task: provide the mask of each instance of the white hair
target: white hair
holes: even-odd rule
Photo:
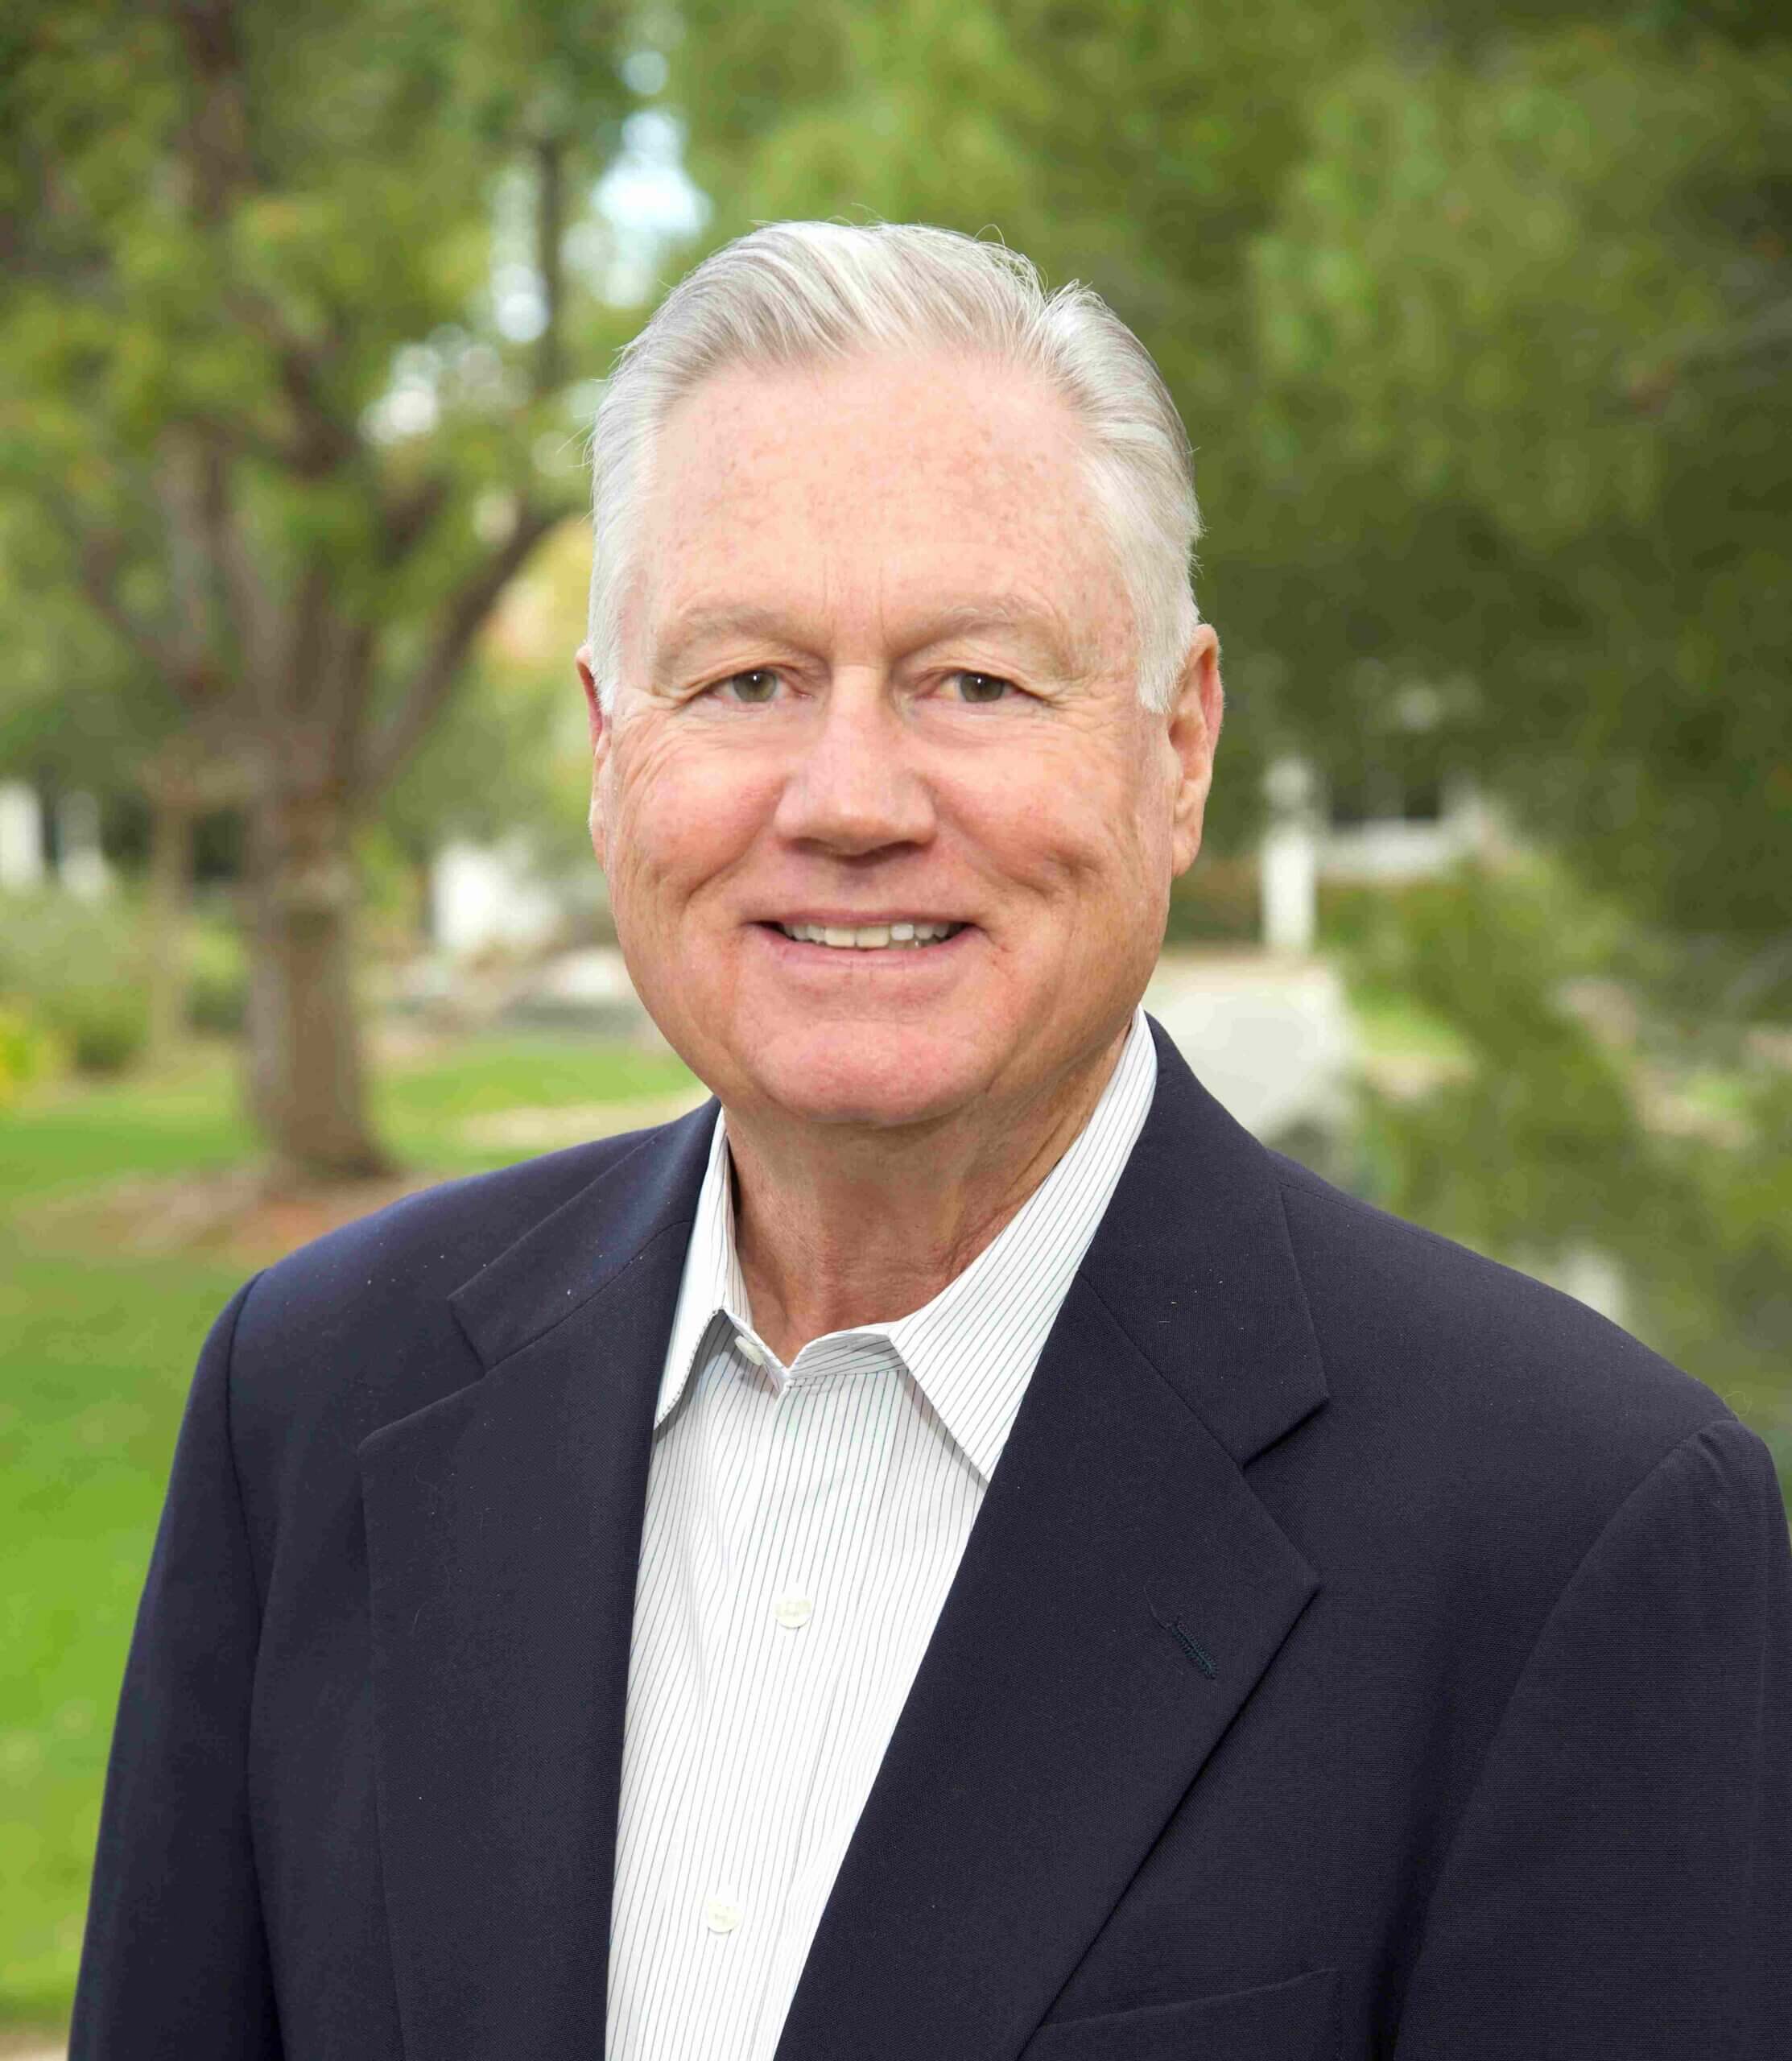
[[[1199,618],[1191,587],[1191,550],[1200,531],[1188,437],[1161,375],[1144,345],[1092,289],[1073,282],[1048,295],[1031,261],[1005,246],[929,225],[785,221],[759,228],[712,254],[680,283],[620,357],[597,411],[593,436],[594,544],[588,634],[603,700],[609,706],[620,675],[620,622],[630,567],[630,545],[658,434],[678,403],[708,377],[737,366],[787,367],[869,352],[940,348],[972,353],[1045,376],[1059,390],[1088,434],[1087,474],[1133,606],[1139,696],[1151,709],[1166,709]]]

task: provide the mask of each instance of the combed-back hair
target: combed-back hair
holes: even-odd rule
[[[1166,708],[1199,618],[1191,587],[1191,551],[1200,531],[1189,441],[1174,403],[1146,347],[1092,289],[1073,282],[1048,295],[1031,261],[1004,246],[929,225],[785,221],[762,227],[719,250],[685,277],[619,357],[597,410],[593,443],[595,539],[588,636],[605,706],[620,679],[620,619],[632,571],[631,546],[659,432],[677,403],[708,377],[738,366],[790,367],[857,355],[945,349],[1037,372],[1055,386],[1086,431],[1088,477],[1132,601],[1139,695],[1149,708]]]

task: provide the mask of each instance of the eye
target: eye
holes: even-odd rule
[[[960,671],[949,675],[949,680],[956,685],[958,700],[969,705],[988,705],[1018,692],[1014,683],[1002,677],[975,671]]]
[[[774,700],[780,682],[780,674],[770,668],[762,667],[744,670],[716,683],[708,692],[725,700],[744,705],[763,705]]]

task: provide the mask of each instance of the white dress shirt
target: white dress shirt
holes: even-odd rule
[[[609,1968],[606,2055],[623,2061],[770,2061],[828,1898],[1045,1341],[1142,1128],[1156,1084],[1155,1048],[1141,1011],[1095,1111],[1070,1148],[1000,1235],[929,1303],[907,1316],[815,1339],[785,1368],[755,1332],[737,1253],[725,1124],[718,1118],[689,1245],[654,1419],[630,1667]]]

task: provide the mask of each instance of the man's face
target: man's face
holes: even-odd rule
[[[660,436],[622,622],[622,672],[610,714],[594,717],[593,836],[630,974],[667,1039],[728,1106],[813,1121],[887,1126],[948,1121],[976,1105],[992,1121],[1061,1088],[1117,1039],[1155,962],[1171,878],[1195,857],[1221,703],[1212,632],[1200,630],[1174,709],[1154,716],[1138,700],[1130,605],[1082,471],[1080,425],[1045,383],[981,360],[878,357],[793,372],[729,371],[685,397]]]

